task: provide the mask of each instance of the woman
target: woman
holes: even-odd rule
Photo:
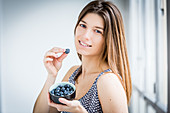
[[[81,66],[73,66],[67,73],[62,81],[68,81],[76,85],[76,98],[72,101],[61,98],[58,100],[66,105],[61,105],[53,103],[49,98],[48,89],[55,81],[57,74],[61,67],[63,59],[67,56],[64,49],[59,48],[55,47],[47,52],[44,58],[44,63],[46,68],[48,72],[48,76],[44,86],[35,104],[34,109],[34,113],[44,113],[51,112],[56,113],[60,111],[85,113],[90,112],[95,112],[118,113],[128,113],[128,108],[127,106],[130,100],[132,90],[130,72],[128,58],[127,53],[125,36],[124,32],[123,23],[122,17],[120,12],[116,6],[110,2],[106,1],[92,1],[84,7],[80,14],[74,31],[75,37],[75,44],[77,52],[79,57],[82,62]],[[58,53],[63,53],[59,58],[56,54]]]

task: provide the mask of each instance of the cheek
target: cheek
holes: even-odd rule
[[[95,47],[94,50],[97,51],[95,52],[100,54],[102,52],[104,45],[104,40],[102,36],[102,39],[99,39],[99,38],[95,40],[93,40],[93,44],[95,44],[94,47]]]
[[[74,36],[75,46],[77,46],[79,42],[78,42],[80,35],[80,33],[78,29],[76,27],[75,35]]]
[[[76,29],[74,37],[75,37],[75,43],[78,38],[79,34],[79,33],[77,29]]]
[[[80,27],[77,27],[76,30],[75,35],[76,37],[82,35],[82,31]]]
[[[97,39],[93,40],[93,43],[97,46],[95,47],[99,47],[103,46],[104,42],[104,41],[103,37],[98,38],[100,37],[96,38]]]

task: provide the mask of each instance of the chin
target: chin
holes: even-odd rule
[[[88,55],[88,53],[82,50],[78,49],[77,48],[77,53],[81,55]]]

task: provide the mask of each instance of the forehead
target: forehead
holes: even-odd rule
[[[99,15],[94,13],[89,13],[85,15],[82,19],[82,21],[85,21],[88,25],[93,26],[101,27],[104,28],[104,22],[103,18]]]

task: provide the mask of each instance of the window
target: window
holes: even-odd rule
[[[128,41],[130,46],[129,47],[129,54],[132,78],[133,87],[132,100],[130,108],[130,112],[133,113],[157,113],[155,112],[165,113],[166,111],[168,98],[167,97],[167,70],[168,72],[167,65],[167,39],[166,16],[167,18],[166,11],[166,5],[165,0],[157,0],[159,1],[151,0],[130,0],[129,12],[130,16],[129,20],[130,24],[129,29],[129,37]],[[164,11],[160,9],[160,4],[164,4],[161,7],[163,6]]]

